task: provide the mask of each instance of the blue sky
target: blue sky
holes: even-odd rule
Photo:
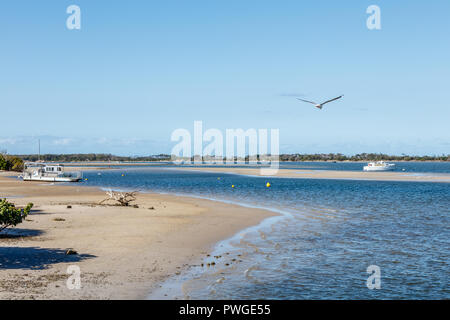
[[[215,1],[29,1],[18,0],[0,3],[0,120],[0,149],[7,149],[9,153],[35,153],[40,138],[43,153],[73,153],[104,152],[125,155],[142,155],[170,152],[175,143],[170,141],[171,132],[179,127],[193,130],[193,120],[202,120],[205,129],[212,128],[280,128],[281,153],[341,152],[348,154],[367,152],[422,154],[450,153],[450,101],[449,78],[450,74],[449,1],[262,1],[247,0]],[[373,3],[381,8],[382,30],[368,30],[366,8]],[[66,9],[71,3],[81,7],[81,30],[68,30]],[[345,93],[343,99],[320,110],[297,101],[294,95],[314,100],[324,100]]]

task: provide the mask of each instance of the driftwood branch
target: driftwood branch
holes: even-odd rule
[[[105,193],[109,196],[105,199],[103,200],[98,204],[102,204],[108,201],[113,201],[118,202],[118,205],[123,206],[129,206],[131,202],[135,201],[138,191],[128,192],[116,192],[111,190]]]

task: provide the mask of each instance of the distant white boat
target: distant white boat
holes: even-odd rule
[[[64,172],[64,166],[60,164],[31,163],[25,163],[23,172],[20,177],[25,181],[34,181],[57,182],[77,182],[82,180],[82,173],[77,171],[77,172]]]
[[[387,163],[383,161],[378,161],[376,162],[372,162],[368,163],[368,165],[363,167],[363,170],[366,171],[387,171],[394,170],[395,166],[395,164]]]

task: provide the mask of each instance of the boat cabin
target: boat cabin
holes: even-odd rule
[[[59,173],[57,172],[62,172],[63,170],[63,166],[61,165],[46,165],[45,168],[45,172],[50,172],[48,173],[54,172]]]

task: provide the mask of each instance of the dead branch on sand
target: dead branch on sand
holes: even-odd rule
[[[113,201],[118,202],[118,205],[123,206],[129,206],[131,202],[135,201],[138,191],[128,192],[116,192],[111,190],[105,193],[109,196],[105,199],[100,202],[99,203],[99,204],[103,204],[105,202],[109,201]]]

